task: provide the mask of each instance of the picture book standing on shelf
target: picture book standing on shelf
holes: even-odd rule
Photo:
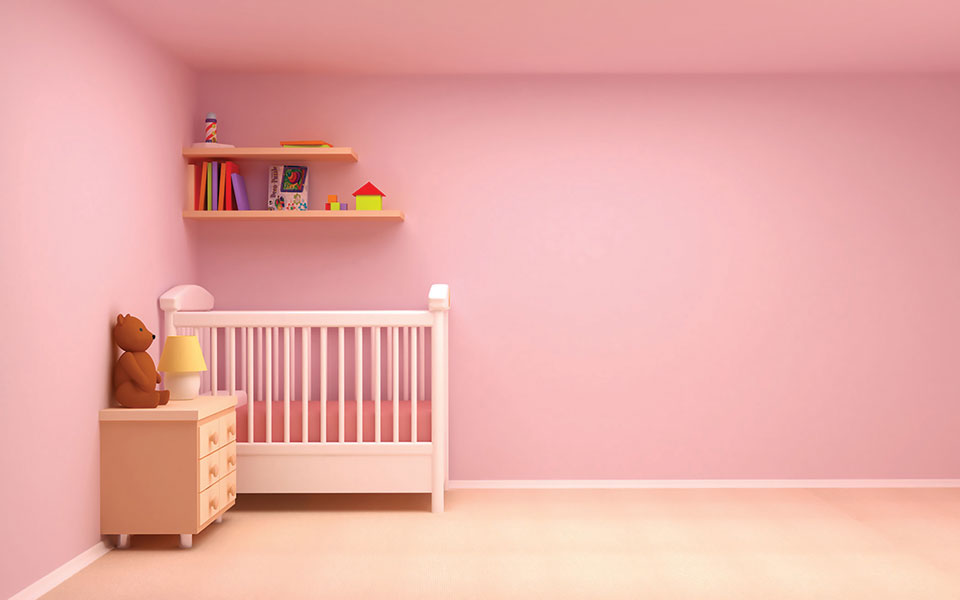
[[[269,192],[267,206],[268,210],[298,210],[303,211],[308,210],[308,167],[288,165],[276,165],[270,167],[268,175],[268,188]]]

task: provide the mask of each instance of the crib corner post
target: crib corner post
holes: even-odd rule
[[[175,306],[165,306],[161,303],[161,307],[163,311],[163,337],[160,344],[162,346],[168,336],[176,335],[176,327],[174,323],[174,317],[178,310]]]
[[[430,288],[429,301],[429,308],[433,315],[433,325],[431,329],[431,393],[432,413],[431,424],[432,456],[432,487],[431,500],[432,512],[437,513],[444,511],[444,494],[447,478],[448,446],[447,434],[448,412],[448,313],[450,306],[449,285],[435,284]]]
[[[163,331],[164,337],[171,335],[176,335],[176,326],[174,320],[176,313],[182,310],[191,311],[201,311],[212,310],[214,306],[214,297],[210,292],[200,286],[194,285],[179,285],[168,290],[159,297],[159,305],[164,314],[164,320]]]

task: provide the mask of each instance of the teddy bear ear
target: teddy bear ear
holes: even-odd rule
[[[122,325],[124,320],[124,316],[122,314],[118,314],[117,317],[117,323],[118,325]]]

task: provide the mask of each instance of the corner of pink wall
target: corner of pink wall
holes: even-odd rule
[[[6,340],[0,347],[4,368],[0,392],[7,401],[0,425],[0,451],[4,456],[0,513],[31,518],[4,518],[1,535],[17,547],[0,561],[0,597],[7,597],[99,542],[99,439],[97,411],[108,404],[111,368],[116,355],[109,335],[117,312],[140,314],[149,327],[159,328],[157,297],[167,287],[195,275],[192,247],[175,207],[183,192],[180,148],[189,138],[188,126],[196,102],[197,78],[188,69],[130,31],[96,4],[66,0],[41,1],[4,3],[0,7],[0,54],[17,59],[4,62],[4,78],[18,83],[0,94],[0,117],[8,124],[0,150],[0,168],[10,201],[0,225],[0,266],[8,288],[0,321]]]

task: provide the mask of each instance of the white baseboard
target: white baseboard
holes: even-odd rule
[[[715,479],[693,480],[670,479],[664,480],[649,480],[616,479],[612,480],[449,480],[449,489],[664,489],[746,489],[831,488],[960,488],[960,479]]]
[[[28,586],[10,598],[10,600],[36,600],[84,568],[110,551],[112,547],[101,541]]]

